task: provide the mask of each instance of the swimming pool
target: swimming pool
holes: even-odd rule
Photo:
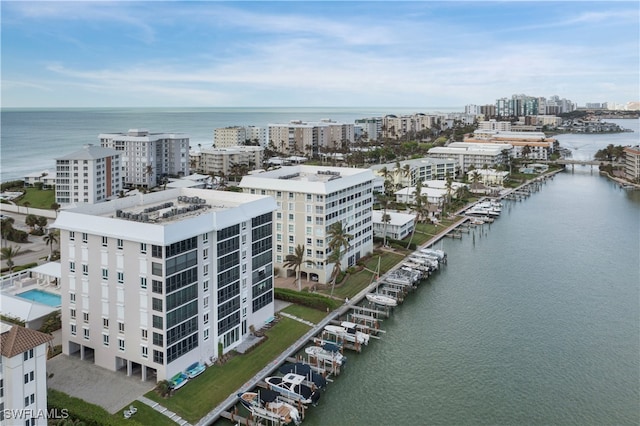
[[[37,289],[33,289],[28,291],[18,294],[16,296],[33,301],[44,304],[54,307],[61,307],[61,296],[56,294],[51,293],[41,290]]]

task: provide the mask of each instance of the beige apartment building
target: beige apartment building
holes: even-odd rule
[[[229,175],[234,165],[246,165],[250,171],[262,167],[264,156],[264,148],[259,146],[233,146],[226,148],[207,148],[202,150],[199,155],[199,169],[202,173],[209,174],[213,173],[219,176],[222,172],[225,176]]]
[[[301,276],[303,280],[314,281],[325,284],[330,280],[333,264],[328,264],[327,260],[331,252],[329,246],[328,229],[333,223],[341,221],[347,233],[353,235],[349,249],[345,252],[341,262],[342,269],[352,266],[362,257],[373,252],[372,206],[373,202],[373,173],[367,169],[297,165],[243,177],[239,186],[247,193],[272,196],[276,201],[277,205],[273,226],[274,248],[274,267],[280,271],[280,276],[293,276],[293,271],[284,267],[287,255],[295,253],[295,248],[299,245],[304,246],[305,260],[301,268]]]
[[[316,157],[320,155],[328,149],[338,149],[344,144],[350,144],[354,142],[355,136],[355,129],[354,124],[339,123],[328,119],[325,119],[318,122],[304,122],[300,120],[293,120],[285,124],[268,124],[269,144],[275,150],[285,155],[303,155],[309,157]]]
[[[640,183],[640,145],[624,147],[625,159],[625,176],[628,180]]]

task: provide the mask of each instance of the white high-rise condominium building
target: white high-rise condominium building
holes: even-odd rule
[[[125,133],[107,133],[99,135],[101,146],[114,149],[121,152],[123,186],[128,187],[135,187],[139,186],[149,188],[162,184],[167,176],[186,176],[190,174],[189,150],[189,136],[181,133],[152,133],[144,129],[132,129]]]
[[[118,195],[122,188],[121,169],[121,157],[118,151],[89,144],[85,146],[80,150],[56,159],[56,202],[61,205],[73,203],[98,203],[109,199]]]
[[[79,353],[80,358],[93,360],[96,365],[115,371],[123,369],[129,375],[140,374],[142,381],[149,378],[168,379],[194,362],[207,362],[220,356],[218,344],[225,353],[237,346],[248,335],[251,325],[260,328],[273,314],[272,215],[277,205],[272,198],[247,194],[197,189],[171,189],[163,191],[113,200],[105,203],[82,206],[60,212],[53,227],[60,229],[62,308],[62,345],[64,354]]]
[[[294,254],[298,245],[303,246],[305,255],[301,270],[301,278],[325,284],[329,281],[333,265],[326,263],[330,253],[328,231],[333,223],[341,221],[346,232],[353,237],[341,261],[342,269],[354,265],[357,260],[373,251],[372,209],[373,197],[373,173],[366,169],[298,165],[284,167],[275,170],[243,177],[239,186],[246,192],[254,194],[269,195],[277,201],[277,209],[273,225],[274,249],[274,266],[278,268],[284,276],[293,275],[293,271],[284,267],[287,255]]]
[[[52,336],[34,330],[11,324],[0,323],[0,425],[11,425],[47,426],[47,374],[46,370],[47,348]]]

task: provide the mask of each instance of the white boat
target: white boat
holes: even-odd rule
[[[367,334],[357,330],[355,323],[343,321],[340,326],[334,325],[327,325],[324,329],[328,332],[337,336],[345,341],[353,343],[357,343],[367,345],[369,341],[370,336]]]
[[[314,346],[310,346],[305,348],[305,352],[309,357],[313,357],[320,360],[341,366],[346,363],[347,358],[340,351],[340,346],[330,343],[325,343],[322,345]]]
[[[371,302],[376,304],[393,307],[397,306],[397,300],[391,297],[375,293],[368,293],[367,295],[366,293],[366,298]]]
[[[244,392],[238,394],[240,401],[254,416],[262,418],[272,422],[287,424],[293,423],[297,425],[301,424],[301,418],[297,409],[292,405],[280,400],[277,392],[268,390],[261,390],[258,392]]]
[[[447,256],[445,251],[439,249],[423,248],[419,250],[419,251],[425,254],[431,255],[435,257],[440,261],[444,261],[445,260]]]
[[[319,391],[314,391],[308,386],[303,383],[305,381],[305,377],[301,375],[293,373],[289,373],[282,377],[278,376],[271,376],[266,378],[265,380],[270,389],[286,397],[302,403],[303,404],[316,404],[320,397]]]

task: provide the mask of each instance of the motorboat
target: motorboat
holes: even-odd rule
[[[295,363],[289,363],[281,365],[279,368],[280,373],[284,374],[293,373],[304,376],[305,380],[304,384],[308,386],[313,390],[318,388],[325,389],[327,384],[326,378],[312,369],[311,365],[300,362]]]
[[[317,404],[320,397],[320,393],[319,390],[314,391],[308,386],[304,384],[305,378],[304,376],[294,373],[289,373],[283,376],[271,376],[266,378],[265,380],[270,389],[286,397],[305,404]]]
[[[439,261],[443,261],[446,259],[447,255],[445,251],[439,249],[423,248],[418,250],[421,251],[419,252],[436,257]]]
[[[322,345],[310,346],[305,349],[305,353],[311,358],[315,357],[316,359],[321,360],[327,362],[335,363],[336,365],[341,366],[346,363],[347,357],[342,354],[339,346],[331,343],[325,343]]]
[[[362,344],[367,345],[369,341],[370,336],[367,334],[357,330],[356,324],[351,322],[343,321],[340,326],[334,325],[326,325],[324,330],[330,333],[334,334],[338,337],[348,342]]]
[[[366,298],[371,302],[380,305],[386,306],[393,307],[397,306],[397,300],[391,297],[380,294],[374,293],[368,293],[367,295],[366,293]]]
[[[281,401],[277,392],[269,390],[260,390],[257,392],[246,392],[238,393],[238,397],[242,405],[248,409],[254,416],[262,418],[275,423],[279,423],[288,424],[293,423],[297,425],[301,424],[301,419],[299,411],[291,404]]]
[[[195,377],[204,372],[206,367],[202,364],[198,362],[196,362],[189,366],[184,372],[188,377],[190,379],[194,378]]]

